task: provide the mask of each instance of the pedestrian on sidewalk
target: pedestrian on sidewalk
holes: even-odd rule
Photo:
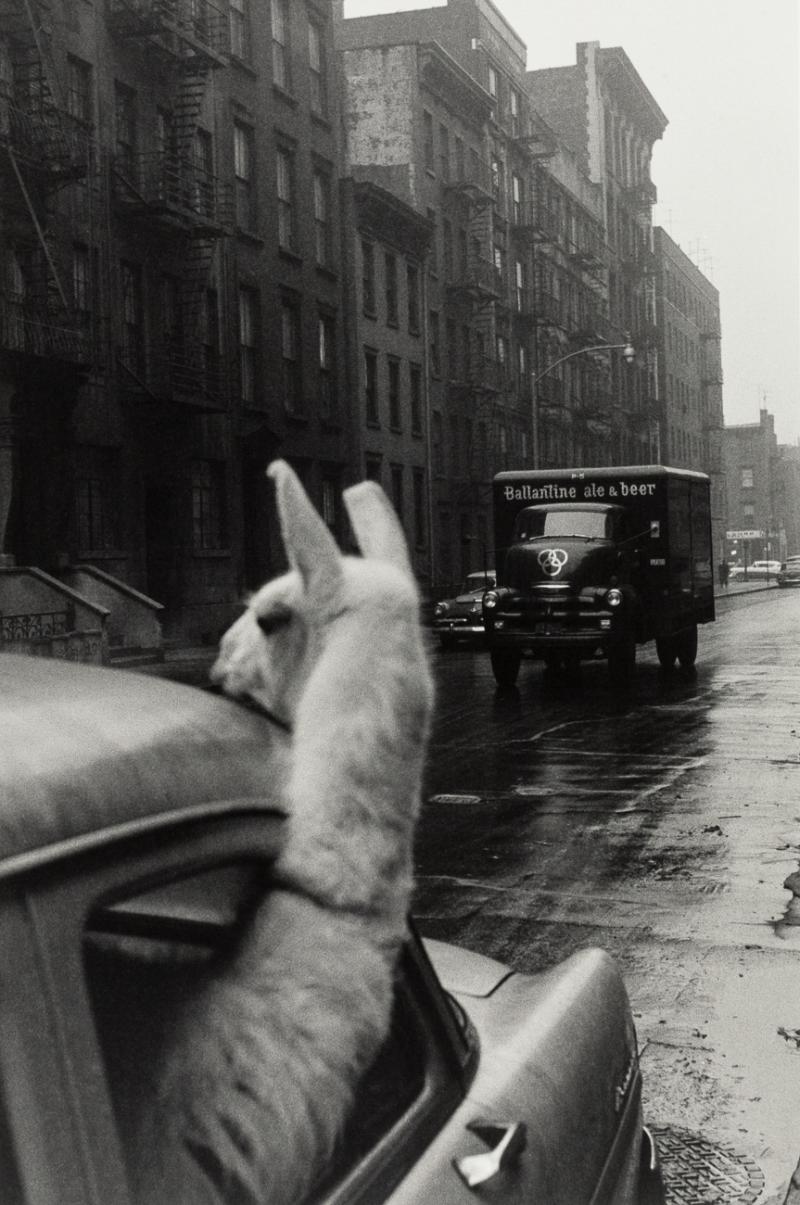
[[[727,560],[723,558],[719,566],[719,582],[722,589],[727,589],[729,578],[729,566]]]

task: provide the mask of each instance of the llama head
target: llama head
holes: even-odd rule
[[[343,556],[328,528],[315,510],[294,471],[283,461],[274,461],[266,472],[274,480],[281,531],[290,568],[285,574],[268,582],[250,598],[245,612],[223,636],[217,659],[210,673],[213,681],[234,697],[247,697],[291,723],[308,678],[339,624],[354,616],[363,622],[363,635],[384,617],[390,627],[399,611],[416,618],[417,596],[402,528],[385,494],[376,483],[365,481],[343,492],[343,499],[362,557]]]

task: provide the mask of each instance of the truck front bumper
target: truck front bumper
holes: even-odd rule
[[[514,648],[545,651],[556,648],[569,649],[581,649],[589,653],[596,648],[604,647],[614,636],[614,626],[611,614],[593,613],[590,621],[580,617],[579,621],[566,624],[555,619],[529,619],[516,615],[506,615],[498,614],[486,625],[487,642],[490,648]]]

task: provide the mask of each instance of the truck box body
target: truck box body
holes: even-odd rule
[[[490,650],[527,650],[542,658],[608,656],[610,664],[623,648],[628,662],[635,645],[655,639],[662,664],[693,662],[692,639],[696,651],[696,625],[714,620],[713,568],[710,517],[710,484],[707,475],[658,465],[503,472],[494,477],[494,532],[498,589],[485,597],[484,618]]]

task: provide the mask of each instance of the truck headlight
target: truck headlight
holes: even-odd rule
[[[606,595],[606,602],[609,607],[613,608],[617,608],[621,606],[623,602],[623,594],[618,588],[614,587],[609,589]]]
[[[434,610],[434,617],[441,617],[447,614],[448,608],[445,602],[440,602],[435,605]]]
[[[496,593],[491,590],[484,595],[483,602],[484,609],[495,609],[498,603],[498,597]]]

